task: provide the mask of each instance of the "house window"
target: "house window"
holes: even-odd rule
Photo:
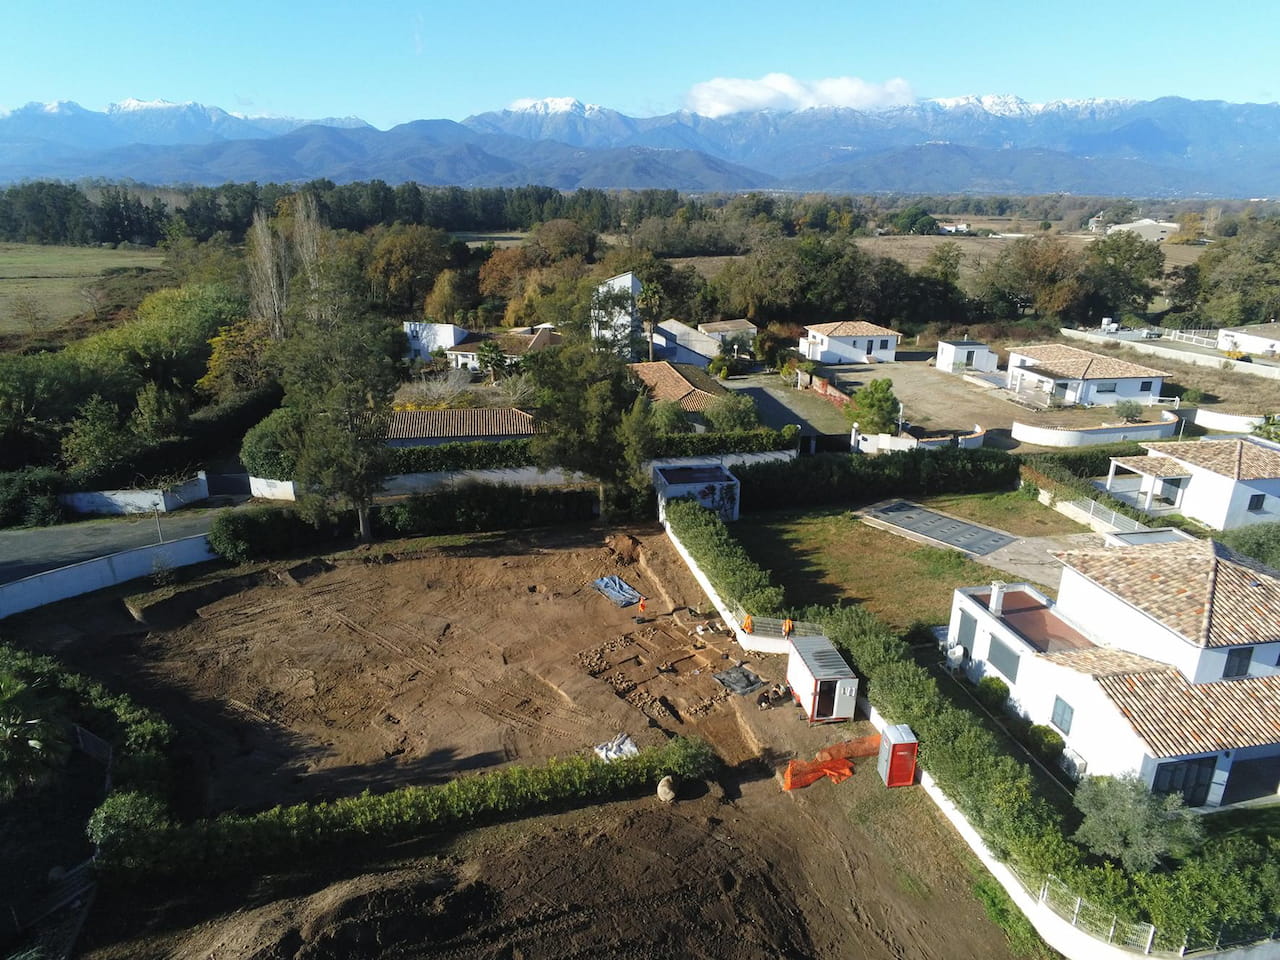
[[[1060,697],[1055,696],[1054,704],[1051,719],[1052,725],[1065,735],[1070,733],[1074,713],[1073,708]]]
[[[1161,763],[1156,769],[1152,785],[1152,791],[1157,794],[1181,793],[1186,804],[1193,807],[1202,806],[1207,801],[1209,789],[1216,766],[1216,756]]]
[[[1113,381],[1105,381],[1099,382],[1095,385],[1095,392],[1101,394],[1107,394],[1116,393],[1117,389],[1117,384]]]
[[[994,635],[990,636],[990,645],[988,660],[992,665],[1012,683],[1016,682],[1019,663],[1019,656],[1010,646]]]
[[[1248,675],[1254,647],[1237,647],[1228,650],[1226,664],[1223,675],[1224,679],[1244,677]]]
[[[1149,380],[1144,380],[1146,381],[1141,381],[1139,390],[1142,392],[1150,392],[1152,388],[1153,381]]]
[[[959,619],[957,634],[957,641],[963,648],[967,657],[971,657],[976,629],[976,619],[966,611],[961,611]]]
[[[889,339],[882,339],[880,342],[880,350],[887,350],[889,347]]]
[[[1265,505],[1266,498],[1266,494],[1255,494],[1250,496],[1248,503],[1248,510],[1252,512],[1257,512],[1262,511]]]

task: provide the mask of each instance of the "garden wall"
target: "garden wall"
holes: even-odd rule
[[[1156,345],[1145,341],[1124,341],[1124,346],[1137,352],[1192,365],[1234,371],[1254,376],[1280,380],[1280,367],[1251,362],[1234,361],[1215,354],[1194,352]],[[1116,338],[1089,332],[1062,328],[1060,332],[1065,338],[1097,344],[1115,344]]]
[[[1200,407],[1195,410],[1193,421],[1196,425],[1212,430],[1230,432],[1251,433],[1255,427],[1262,424],[1265,420],[1265,415],[1247,415],[1229,414]]]
[[[1165,439],[1173,436],[1179,425],[1179,417],[1169,411],[1161,411],[1161,422],[1153,424],[1128,424],[1095,428],[1067,429],[1035,426],[1014,421],[1011,430],[1012,437],[1021,442],[1049,447],[1064,448],[1107,444],[1131,440],[1152,440]]]
[[[207,473],[200,471],[196,476],[177,486],[164,489],[140,489],[89,491],[59,494],[59,502],[70,511],[81,514],[99,514],[116,515],[150,513],[154,511],[169,512],[208,499]]]
[[[218,558],[205,535],[199,535],[132,549],[32,575],[0,586],[0,618],[64,599],[89,593],[133,579],[150,575],[160,569],[195,564]]]
[[[296,501],[296,489],[293,481],[276,480],[251,476],[249,479],[251,496],[258,499],[291,501]]]

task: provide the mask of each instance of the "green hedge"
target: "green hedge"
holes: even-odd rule
[[[483,774],[463,776],[437,786],[404,788],[378,795],[365,794],[332,802],[278,807],[253,815],[228,814],[188,825],[173,824],[153,802],[129,794],[117,796],[94,813],[91,836],[100,846],[98,864],[108,872],[142,879],[184,873],[200,876],[237,871],[260,873],[274,864],[292,864],[300,856],[331,853],[337,844],[387,842],[411,839],[438,828],[483,822],[533,810],[632,795],[657,783],[664,776],[703,778],[713,771],[716,757],[702,741],[677,738],[664,745],[607,764],[590,755],[556,759],[536,767],[507,767]]]
[[[937,451],[913,450],[870,456],[854,454],[821,454],[784,463],[766,463],[736,467],[734,471],[741,482],[741,509],[747,511],[771,509],[781,506],[819,505],[855,502],[871,502],[891,496],[925,496],[944,493],[984,492],[1011,489],[1018,484],[1018,459],[998,450],[949,448]]]
[[[1176,951],[1186,939],[1210,947],[1222,926],[1229,938],[1268,937],[1280,920],[1280,838],[1259,842],[1241,835],[1209,843],[1203,851],[1164,871],[1130,875],[1114,864],[1091,857],[1068,838],[1062,813],[1039,795],[1029,768],[1008,754],[1001,742],[976,713],[956,705],[941,691],[931,673],[916,662],[906,641],[861,606],[813,607],[793,613],[799,617],[819,624],[867,681],[867,696],[889,722],[909,724],[920,739],[920,761],[941,789],[951,798],[996,854],[1035,879],[1053,873],[1096,906],[1132,920],[1147,919],[1158,926],[1157,948]],[[689,502],[668,504],[672,527],[700,564],[714,565],[719,554],[730,558],[720,581],[704,566],[715,585],[741,582],[762,596],[773,590],[781,607],[781,591],[760,581],[765,572],[748,559],[718,516]]]
[[[653,457],[660,458],[691,456],[708,456],[741,453],[767,452],[792,449],[796,447],[799,430],[796,426],[790,425],[780,430],[765,429],[745,431],[674,434],[656,436]]]
[[[63,517],[63,512],[57,495],[66,489],[67,483],[63,474],[51,468],[41,467],[29,467],[13,471],[0,472],[0,527],[27,526],[45,526],[59,523]]]
[[[263,507],[219,511],[211,526],[208,536],[212,548],[224,558],[236,563],[288,554],[300,548],[351,535],[350,522],[325,522],[317,525],[305,519],[293,508]]]
[[[671,530],[690,553],[723,600],[740,604],[745,611],[757,616],[770,616],[782,610],[784,602],[783,589],[770,583],[770,573],[758,566],[729,532],[719,515],[700,506],[694,500],[672,500],[666,505],[666,519]]]
[[[416,494],[401,502],[373,508],[374,531],[383,536],[407,536],[486,531],[590,522],[595,514],[598,499],[595,491],[479,484],[470,484],[454,488]]]

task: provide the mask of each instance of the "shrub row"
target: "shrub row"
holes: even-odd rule
[[[401,502],[374,508],[374,531],[385,536],[406,536],[485,531],[590,522],[595,514],[598,497],[594,491],[479,484],[469,484],[454,488],[416,494]]]
[[[0,527],[27,526],[45,526],[59,523],[63,514],[57,495],[67,488],[65,477],[59,471],[44,467],[28,467],[19,470],[0,472]]]
[[[762,429],[758,430],[676,434],[667,434],[656,436],[653,457],[658,458],[723,455],[737,453],[753,453],[795,449],[800,428],[790,425],[780,430]]]
[[[916,662],[906,641],[861,606],[811,608],[795,612],[801,618],[822,624],[825,632],[867,681],[868,698],[890,722],[909,724],[920,738],[920,761],[943,791],[954,801],[996,854],[1033,878],[1054,874],[1096,906],[1131,920],[1146,919],[1158,926],[1158,949],[1178,950],[1188,940],[1211,944],[1222,928],[1238,939],[1271,934],[1280,916],[1280,839],[1258,842],[1240,835],[1208,845],[1201,853],[1166,871],[1131,875],[1112,863],[1091,858],[1066,836],[1062,814],[1037,793],[1029,768],[1009,755],[975,713],[957,706],[941,691],[931,673]],[[761,583],[762,570],[748,559],[718,516],[688,501],[667,505],[672,527],[719,590],[721,581],[710,571],[720,553],[734,558],[722,582],[745,581],[759,596],[774,591],[781,607],[781,590]],[[1039,746],[1047,756],[1058,745],[1044,740]]]
[[[707,776],[714,768],[715,756],[702,741],[677,738],[668,743],[607,764],[590,755],[554,759],[539,767],[509,767],[477,775],[463,776],[436,786],[404,788],[380,795],[365,794],[332,802],[278,807],[253,815],[228,814],[188,825],[173,824],[160,804],[137,794],[115,794],[95,812],[90,825],[91,838],[100,845],[98,865],[122,877],[152,878],[186,871],[200,875],[250,870],[257,872],[302,856],[331,851],[336,844],[401,841],[441,827],[472,824],[531,810],[624,796],[652,786],[666,774],[688,779]]]
[[[173,729],[158,714],[139,705],[126,695],[110,691],[100,683],[70,670],[56,659],[0,644],[0,674],[11,674],[31,685],[39,685],[56,693],[63,716],[108,741],[113,747],[113,787],[117,789],[146,792],[166,796],[170,787],[167,751],[173,737]]]
[[[737,467],[734,472],[741,482],[741,506],[744,511],[771,509],[783,505],[818,505],[873,501],[892,496],[926,496],[935,494],[981,492],[1012,489],[1018,482],[1018,460],[1001,450],[948,448],[936,451],[910,450],[872,456],[849,454],[821,454],[784,463],[765,463]]]
[[[783,589],[771,583],[770,574],[751,559],[743,548],[732,536],[718,514],[703,508],[692,500],[673,500],[666,505],[666,518],[671,530],[690,553],[722,599],[728,603],[737,602],[746,611],[757,616],[769,616],[782,610],[784,601]]]
[[[225,559],[237,563],[287,554],[304,547],[351,535],[353,519],[349,517],[344,521],[327,521],[316,524],[306,519],[293,508],[263,507],[220,511],[211,526],[208,536],[211,547]]]

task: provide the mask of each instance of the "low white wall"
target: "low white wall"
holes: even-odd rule
[[[981,448],[984,444],[986,431],[981,425],[975,424],[973,433],[959,437],[957,442],[960,449],[974,449]]]
[[[716,591],[688,551],[671,529],[664,521],[664,527],[670,541],[693,575],[696,581],[710,600],[726,625],[733,628],[737,642],[746,650],[756,652],[786,654],[790,651],[790,641],[780,638],[761,637],[742,631],[736,617]]]
[[[296,489],[293,482],[250,476],[250,493],[253,498],[272,500],[296,501]]]
[[[1179,418],[1169,411],[1161,411],[1161,423],[1151,424],[1127,424],[1107,427],[1087,428],[1075,430],[1049,427],[1041,427],[1014,421],[1011,428],[1011,436],[1018,441],[1036,445],[1062,448],[1104,444],[1127,440],[1150,440],[1172,437],[1177,427]]]
[[[526,487],[553,487],[590,481],[577,474],[564,471],[558,468],[541,472],[536,466],[513,468],[481,469],[414,473],[387,476],[383,482],[383,493],[395,495],[422,492],[468,483],[501,484]]]
[[[1200,407],[1195,410],[1193,421],[1196,425],[1201,426],[1207,429],[1229,432],[1250,433],[1257,426],[1263,423],[1266,418],[1262,415],[1245,415],[1229,414]]]
[[[32,575],[0,586],[0,619],[56,601],[88,593],[156,572],[160,568],[185,566],[217,558],[205,534],[189,537],[132,549]]]
[[[59,502],[73,513],[116,515],[150,513],[154,511],[169,512],[208,499],[207,477],[204,471],[200,471],[197,475],[178,486],[165,489],[141,489],[86,491],[58,495]]]
[[[1280,367],[1250,362],[1243,363],[1212,354],[1200,353],[1159,346],[1145,341],[1123,341],[1126,347],[1138,352],[1192,365],[1228,370],[1271,379],[1280,379]],[[1062,328],[1060,332],[1065,338],[1097,343],[1116,343],[1116,338],[1088,332]]]

